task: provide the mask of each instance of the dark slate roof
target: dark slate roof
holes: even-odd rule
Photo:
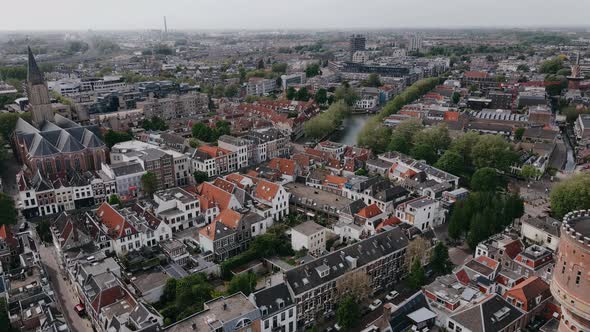
[[[131,174],[143,172],[144,170],[141,164],[137,162],[123,162],[121,163],[113,164],[112,163],[111,168],[116,176],[123,176]]]
[[[367,205],[362,199],[358,199],[349,204],[343,209],[342,214],[354,215],[362,209],[366,207]]]
[[[424,294],[420,291],[419,291],[413,295],[402,303],[398,304],[397,308],[391,313],[390,324],[393,331],[405,331],[413,325],[413,322],[406,316],[409,314],[421,308],[430,308]]]
[[[381,233],[337,251],[330,253],[308,263],[301,265],[286,272],[286,280],[295,295],[306,292],[327,282],[333,280],[347,272],[354,270],[348,258],[356,259],[356,266],[360,267],[395,252],[406,248],[408,244],[408,240],[400,227],[396,227]],[[317,271],[323,264],[329,268],[329,274],[322,278]]]
[[[31,49],[32,48],[28,47],[28,67],[27,80],[30,84],[35,85],[44,84],[45,82],[43,75],[38,66],[35,59]]]
[[[389,188],[379,192],[374,196],[377,199],[383,202],[388,202],[408,195],[409,191],[404,188],[400,186],[395,186],[390,188]]]
[[[33,156],[48,156],[59,153],[58,149],[54,146],[40,134],[36,134],[29,149],[29,153]]]
[[[454,315],[449,317],[461,325],[474,332],[489,332],[502,330],[524,315],[524,313],[509,303],[500,296],[499,295],[495,295],[477,305]]]
[[[294,304],[294,301],[292,297],[286,284],[285,283],[281,283],[272,287],[266,288],[253,294],[253,296],[257,306],[260,308],[263,314],[262,318],[264,319],[273,315],[278,312],[282,311],[284,309],[288,308]],[[279,303],[283,304],[279,308]],[[266,307],[266,312],[262,309]]]
[[[47,156],[60,153],[77,152],[89,148],[95,148],[104,147],[105,144],[98,138],[97,134],[99,130],[97,126],[87,126],[83,127],[56,113],[54,119],[56,123],[47,122],[42,126],[41,131],[35,128],[24,120],[19,117],[15,129],[15,133],[19,140],[19,142],[23,142],[27,147],[30,155],[35,156]]]

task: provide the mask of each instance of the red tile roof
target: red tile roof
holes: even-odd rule
[[[450,111],[448,111],[444,113],[444,120],[447,121],[458,121],[460,113],[458,112]]]
[[[202,145],[197,148],[198,150],[207,154],[212,158],[213,158],[229,154],[231,151],[218,147],[214,146]]]
[[[97,210],[96,214],[103,225],[104,224],[109,230],[109,235],[116,239],[133,234],[137,233],[137,230],[128,222],[125,219],[120,213],[105,201]],[[127,229],[130,229],[130,234],[127,234]]]
[[[227,209],[231,200],[232,195],[228,192],[208,182],[205,182],[198,186],[197,190],[201,204],[206,203],[205,209],[214,205],[218,205],[219,209],[222,210]]]
[[[377,204],[374,203],[368,206],[367,206],[360,210],[357,214],[361,217],[369,219],[374,217],[382,213],[382,212],[377,205]]]
[[[215,219],[215,221],[219,221],[224,224],[224,225],[233,229],[239,228],[238,227],[239,222],[241,219],[241,214],[231,209],[224,209]]]
[[[282,158],[273,158],[269,163],[269,167],[276,170],[280,171],[282,174],[291,176],[295,176],[296,170],[296,164],[294,160]]]
[[[505,299],[509,297],[519,300],[523,305],[523,309],[528,311],[536,307],[535,300],[538,296],[542,296],[542,301],[551,296],[550,290],[550,286],[544,281],[537,276],[533,276],[520,283],[513,287],[504,294]]]
[[[235,184],[229,181],[225,180],[221,178],[217,178],[213,181],[213,185],[214,185],[220,188],[229,193],[232,193],[235,188]]]
[[[258,181],[256,188],[254,192],[254,197],[261,199],[268,202],[272,202],[279,190],[279,185],[262,179]]]
[[[392,226],[397,225],[401,223],[401,220],[398,218],[394,216],[384,220],[376,227],[376,231],[380,231],[383,227],[388,226]]]
[[[468,285],[470,283],[470,279],[467,273],[464,269],[462,269],[455,273],[455,275],[458,281],[464,285]]]
[[[324,182],[329,184],[333,184],[338,186],[338,188],[342,188],[348,181],[348,179],[347,178],[333,175],[326,175]]]
[[[498,267],[499,264],[498,261],[497,261],[486,256],[480,256],[475,259],[475,260],[480,263],[494,270]]]

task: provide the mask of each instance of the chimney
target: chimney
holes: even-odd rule
[[[383,317],[386,322],[389,322],[391,318],[391,314],[394,306],[392,303],[385,303],[383,306]]]
[[[227,304],[225,301],[223,304],[223,310],[227,310]]]

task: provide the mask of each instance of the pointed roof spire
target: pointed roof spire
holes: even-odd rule
[[[27,79],[29,83],[33,85],[44,84],[44,77],[37,64],[31,49],[29,45],[28,47],[28,72]]]

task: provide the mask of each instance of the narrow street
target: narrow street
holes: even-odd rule
[[[60,309],[67,321],[73,331],[78,332],[89,332],[93,331],[89,320],[80,317],[74,310],[75,305],[79,303],[79,302],[72,287],[68,282],[64,280],[64,273],[60,270],[55,251],[54,246],[44,246],[36,235],[34,231],[35,235],[41,261],[41,262],[45,267],[50,278],[50,281],[55,294],[55,297],[59,304]]]

